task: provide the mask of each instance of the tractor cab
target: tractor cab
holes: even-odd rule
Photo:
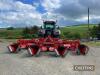
[[[41,28],[39,32],[39,36],[44,37],[46,37],[50,35],[51,37],[55,37],[56,38],[60,36],[60,33],[59,26],[57,26],[55,21],[43,21],[43,26],[41,26]]]
[[[44,29],[48,30],[52,30],[55,29],[56,26],[54,21],[47,21],[43,22],[44,26],[43,24]]]

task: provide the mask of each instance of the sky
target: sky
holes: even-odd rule
[[[11,27],[23,27],[37,25],[39,26],[42,25],[42,21],[45,20],[55,20],[53,21],[57,20],[57,24],[60,26],[76,25],[79,24],[87,24],[88,16],[87,18],[88,14],[88,6],[90,9],[90,23],[95,23],[93,24],[97,23],[96,24],[100,22],[100,0],[0,0],[0,28]]]

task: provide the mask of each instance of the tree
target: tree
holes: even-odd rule
[[[36,26],[29,27],[25,27],[22,32],[22,36],[25,38],[34,38],[38,36],[38,33],[37,35],[39,28],[39,27],[35,25]]]
[[[92,38],[96,37],[97,33],[97,26],[93,26],[92,30],[91,28],[90,31],[90,36],[94,37]]]
[[[97,33],[97,37],[100,41],[100,23],[98,24]]]
[[[29,34],[30,33],[30,29],[27,27],[26,26],[23,30],[23,34]]]
[[[97,26],[92,26],[94,27],[90,30],[90,34],[94,39],[95,37],[100,38],[100,22]]]
[[[30,28],[30,33],[33,34],[37,34],[39,30],[39,27],[35,25],[34,26]]]
[[[13,27],[8,27],[7,30],[13,30],[15,28]]]
[[[27,27],[25,27],[22,32],[22,36],[25,38],[29,38],[30,29]]]

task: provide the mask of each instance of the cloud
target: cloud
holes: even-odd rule
[[[8,11],[6,10],[11,10],[13,6],[12,4],[13,0],[0,0],[0,10],[2,11],[6,11],[4,10]]]
[[[61,6],[60,7],[54,10],[54,13],[64,16],[66,19],[75,19],[73,20],[80,19],[84,19],[82,20],[86,19],[88,12],[88,6],[90,9],[90,13],[91,19],[95,17],[96,16],[100,16],[100,8],[99,10],[100,6],[100,3],[99,5],[100,1],[100,0],[69,0],[71,1],[67,0],[63,0],[60,2]]]
[[[42,20],[49,19],[58,20],[58,24],[63,25],[78,24],[83,23],[87,23],[87,18],[88,6],[90,9],[90,23],[99,23],[100,19],[100,8],[99,10],[100,6],[100,0],[36,0],[34,1],[30,4],[22,2],[22,0],[0,0],[0,27],[14,26],[15,27],[22,27],[34,25],[40,25],[42,24]]]
[[[48,0],[44,0],[43,5],[44,6],[46,10],[49,10],[47,11],[53,15],[57,15],[59,17],[59,21],[62,20],[63,17],[63,21],[59,23],[66,24],[68,24],[69,22],[67,21],[70,21],[70,25],[71,24],[75,24],[74,23],[76,24],[81,23],[87,23],[88,15],[87,17],[88,13],[88,6],[90,9],[90,19],[91,21],[89,22],[94,23],[98,23],[99,19],[98,17],[100,17],[100,0],[55,0],[57,1],[53,0],[54,1],[56,2],[52,2],[52,0]],[[72,23],[71,22],[72,20]]]
[[[87,15],[87,8],[84,6],[80,4],[79,5],[79,0],[69,0],[71,1],[66,0],[62,0],[61,5],[62,6],[54,10],[54,12],[59,14],[63,16],[65,16],[66,19],[75,19],[83,17]]]
[[[33,25],[37,25],[41,24],[41,13],[39,13],[36,11],[36,7],[33,6],[29,4],[25,4],[19,1],[9,0],[11,1],[7,0],[0,0],[0,26],[1,28],[3,24],[5,27],[9,26],[20,27],[24,27],[30,25],[28,26]]]
[[[43,7],[46,9],[44,10],[51,11],[55,9],[60,7],[60,0],[43,0],[43,2],[41,2]]]
[[[35,7],[39,7],[40,3],[39,2],[35,2],[33,4]]]

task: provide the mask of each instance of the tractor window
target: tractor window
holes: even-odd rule
[[[44,27],[47,29],[53,29],[54,27],[54,25],[48,24]]]

